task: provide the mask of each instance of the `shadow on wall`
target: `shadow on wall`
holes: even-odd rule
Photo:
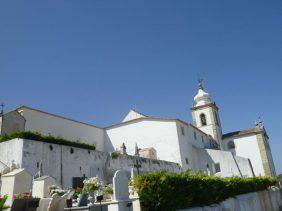
[[[105,131],[104,146],[104,151],[111,152],[115,151],[115,149],[107,133],[107,131]]]

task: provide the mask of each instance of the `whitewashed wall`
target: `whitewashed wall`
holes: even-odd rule
[[[211,146],[210,141],[210,137],[200,131],[189,125],[177,122],[177,133],[179,141],[178,140],[181,158],[181,164],[184,170],[190,169],[194,169],[193,170],[197,167],[198,163],[198,159],[193,152],[193,148],[195,147],[200,148],[210,147]],[[184,134],[183,135],[182,130],[181,128],[185,129],[184,130]],[[188,160],[188,165],[187,163]]]
[[[26,119],[25,130],[36,131],[46,135],[60,136],[68,140],[87,143],[89,144],[93,144],[96,146],[97,150],[104,151],[104,130],[100,128],[81,123],[63,118],[48,114],[38,111],[24,107],[21,109],[21,113],[24,117]]]
[[[257,141],[256,135],[254,134],[250,134],[252,135],[248,135],[239,137],[234,137],[230,139],[226,139],[222,142],[224,142],[224,148],[232,152],[236,155],[242,157],[249,158],[252,164],[255,176],[263,176],[265,175],[262,163],[262,161],[259,148]],[[235,145],[235,149],[228,149],[228,142],[233,140]]]
[[[112,159],[109,153],[72,147],[29,140],[15,139],[0,144],[0,148],[1,152],[6,152],[0,154],[0,160],[4,160],[7,162],[12,162],[5,160],[6,156],[10,159],[18,158],[14,160],[19,166],[26,169],[31,175],[35,175],[39,170],[39,163],[42,162],[43,172],[44,175],[48,175],[54,178],[58,185],[62,183],[64,187],[71,187],[73,177],[80,177],[87,176],[85,177],[98,176],[102,178],[107,182],[110,182],[115,171],[119,169],[125,169],[129,177],[131,169],[136,163],[136,159],[139,159],[139,163],[141,164],[140,172],[167,170],[174,172],[180,172],[181,168],[178,164],[170,162],[141,158],[137,158],[132,156],[121,155],[116,159]],[[11,156],[6,155],[10,152]],[[73,153],[71,153],[71,149],[73,149]],[[52,145],[52,151],[50,148]]]
[[[143,119],[143,120],[134,122],[130,122],[130,124],[125,124],[113,127],[106,129],[106,133],[105,148],[106,151],[112,151],[116,149],[120,149],[123,142],[127,148],[127,153],[133,155],[135,151],[135,144],[137,143],[139,148],[146,148],[153,147],[157,152],[157,156],[159,159],[173,162],[177,163],[181,163],[181,160],[179,150],[179,143],[177,132],[176,123],[172,121],[163,121],[147,120]]]
[[[23,142],[19,139],[13,139],[13,140],[6,142],[4,142],[0,143],[0,172],[6,168],[8,166],[9,168],[14,160],[15,164],[19,164],[22,163],[22,159],[23,153],[22,149],[23,147]]]
[[[193,163],[194,167],[194,168],[203,173],[208,173],[209,171],[211,175],[217,174],[216,175],[224,177],[239,176],[244,176],[253,177],[251,168],[247,159],[243,158],[241,158],[233,157],[231,152],[227,151],[208,149],[204,149],[194,148],[194,154],[196,158],[197,156],[197,163]],[[216,174],[215,169],[215,163],[219,163],[221,171],[220,172]],[[235,163],[235,158],[237,162],[237,158],[239,162]],[[206,168],[208,164],[209,168]],[[239,168],[241,170],[241,174],[239,170]]]
[[[186,209],[178,210],[181,211],[213,211],[217,210],[240,211],[277,211],[281,210],[282,204],[281,193],[279,189],[274,187],[264,191],[255,192],[244,194],[238,195],[233,198],[230,198],[223,201],[217,204],[213,204],[209,206],[199,207],[195,207]]]

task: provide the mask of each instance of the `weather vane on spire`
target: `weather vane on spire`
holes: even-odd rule
[[[203,89],[203,84],[202,86],[203,80],[204,79],[199,78],[198,81],[198,89],[204,90]]]

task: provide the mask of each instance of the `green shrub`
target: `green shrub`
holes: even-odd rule
[[[112,159],[117,159],[119,155],[119,153],[117,152],[112,152],[111,155]]]
[[[5,206],[6,200],[7,202],[8,197],[9,196],[5,195],[2,197],[4,198],[0,197],[0,211],[3,211],[8,209],[11,207]]]
[[[222,178],[213,176],[209,176],[201,174],[193,174],[189,172],[185,172],[179,174],[167,172],[155,172],[135,177],[134,182],[135,187],[139,195],[142,208],[142,210],[172,210],[183,209],[195,206],[203,206],[219,202],[230,197],[240,194],[263,190],[272,185],[276,184],[277,180],[276,178],[266,177],[244,178],[235,177],[229,178]]]
[[[12,139],[18,138],[31,140],[35,141],[39,141],[47,143],[57,144],[62,145],[75,147],[93,150],[95,150],[95,146],[93,145],[82,143],[75,142],[63,139],[64,138],[58,137],[50,136],[45,136],[37,132],[25,131],[18,131],[8,135],[6,135],[0,136],[0,143],[3,142],[8,141]]]

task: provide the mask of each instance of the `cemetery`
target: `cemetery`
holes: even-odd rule
[[[131,170],[130,179],[124,170],[117,170],[113,177],[112,183],[106,184],[99,176],[85,179],[75,183],[76,187],[65,189],[56,184],[56,180],[49,176],[45,175],[34,178],[24,169],[13,169],[12,171],[1,176],[1,192],[0,211],[5,210],[3,202],[5,202],[6,210],[17,211],[81,211],[85,210],[98,211],[128,211],[155,210],[186,210],[190,211],[199,210],[253,210],[278,210],[282,207],[281,190],[277,187],[278,179],[270,177],[238,178],[240,177],[223,178],[188,172],[179,173],[163,172],[154,172],[136,175],[134,169]]]

